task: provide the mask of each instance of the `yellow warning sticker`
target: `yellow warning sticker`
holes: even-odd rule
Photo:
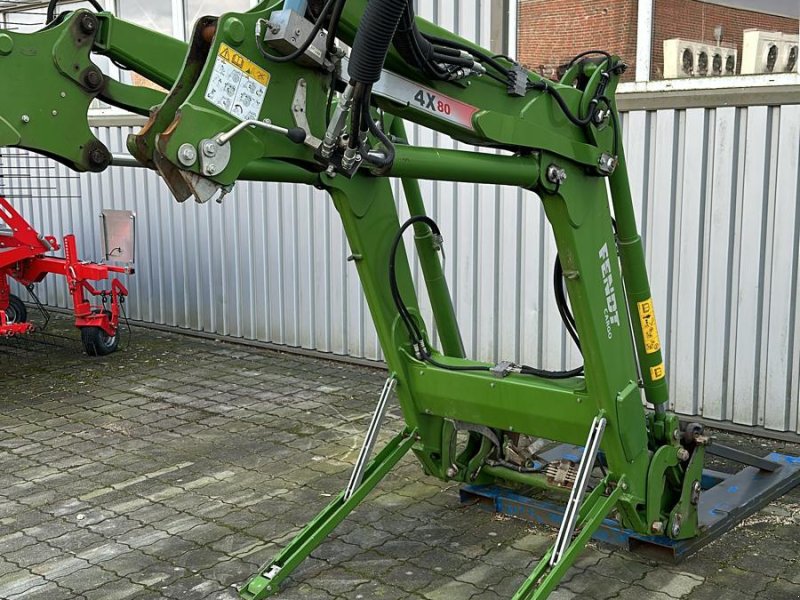
[[[246,74],[265,86],[269,84],[270,74],[266,71],[248,59],[243,55],[237,52],[227,45],[221,44],[218,52],[218,56],[230,63]]]
[[[230,114],[242,120],[258,120],[271,76],[268,72],[226,44],[221,43],[205,95],[206,100],[221,108]]]
[[[639,316],[642,330],[645,350],[647,354],[651,354],[660,350],[661,346],[654,311],[652,298],[637,303]]]
[[[665,377],[665,371],[664,362],[660,363],[660,364],[650,368],[651,381],[657,381]]]

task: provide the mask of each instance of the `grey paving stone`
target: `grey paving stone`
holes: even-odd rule
[[[236,600],[236,587],[277,554],[345,485],[386,373],[382,371],[139,329],[131,348],[101,361],[87,361],[66,348],[48,351],[46,370],[34,361],[19,365],[16,379],[8,383],[12,398],[0,411],[0,597],[57,600]],[[285,583],[278,599],[289,600],[498,600],[510,598],[554,538],[552,531],[459,505],[457,488],[426,477],[410,455]],[[660,565],[608,547],[589,547],[549,600],[797,600],[800,596],[800,491],[795,490],[681,565]],[[403,426],[396,406],[392,406],[381,435],[382,444]],[[800,446],[754,442],[759,450],[778,449],[800,455]],[[70,321],[56,317],[54,326],[73,336]]]

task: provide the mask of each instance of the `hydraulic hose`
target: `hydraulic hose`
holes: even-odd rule
[[[348,67],[348,73],[352,81],[369,85],[379,82],[385,60],[399,23],[401,17],[407,6],[407,0],[370,0],[360,22],[355,38]]]

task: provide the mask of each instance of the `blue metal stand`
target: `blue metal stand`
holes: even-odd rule
[[[624,528],[615,520],[605,519],[593,537],[598,541],[677,561],[695,552],[800,483],[800,458],[773,452],[765,459],[781,466],[772,472],[749,466],[734,474],[727,474],[709,470],[704,471],[702,482],[703,491],[698,506],[701,534],[695,538],[677,541],[664,536],[647,536]],[[461,502],[476,503],[488,510],[555,528],[562,522],[564,506],[540,499],[530,497],[496,485],[464,486],[460,492]],[[544,460],[553,461],[563,458],[575,461],[580,459],[583,448],[562,444],[544,455]]]

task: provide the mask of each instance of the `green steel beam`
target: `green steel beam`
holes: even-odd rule
[[[343,491],[291,541],[289,545],[245,584],[240,591],[241,597],[247,600],[261,600],[270,596],[278,591],[280,585],[305,558],[324,541],[325,537],[355,508],[409,450],[417,439],[414,430],[407,430],[394,438],[370,463],[365,472],[363,481],[350,498],[345,499]]]

